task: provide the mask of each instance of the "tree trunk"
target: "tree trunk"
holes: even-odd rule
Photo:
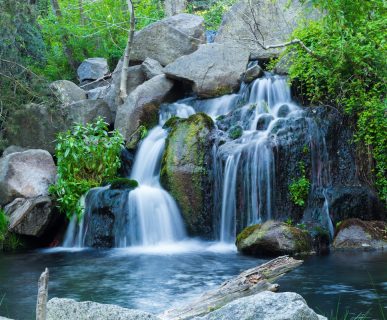
[[[46,309],[47,305],[48,289],[49,271],[47,267],[44,272],[41,275],[38,282],[38,293],[36,309],[36,320],[46,320]]]
[[[76,63],[74,59],[74,55],[72,50],[66,45],[69,41],[68,35],[64,34],[62,36],[64,52],[68,60],[70,66],[75,73],[76,69]],[[57,18],[58,22],[62,22],[61,21],[63,17],[61,9],[59,5],[58,0],[50,0],[54,13]]]
[[[163,319],[174,320],[182,320],[203,315],[219,308],[236,299],[243,297],[252,295],[266,290],[273,291],[278,291],[279,285],[271,283],[302,264],[303,260],[296,260],[287,256],[281,256],[266,263],[251,269],[245,271],[236,277],[225,282],[218,288],[207,292],[187,305],[179,308],[168,310],[159,316]]]
[[[172,16],[177,14],[182,13],[186,10],[187,2],[186,0],[165,0],[165,12],[166,16]]]
[[[121,74],[120,89],[120,97],[122,103],[127,96],[127,87],[128,71],[130,59],[130,54],[133,43],[134,38],[135,26],[135,14],[133,5],[132,0],[128,0],[127,5],[128,3],[128,7],[130,14],[130,29],[127,44],[125,50],[124,57]]]
[[[83,0],[78,0],[79,11],[80,15],[80,22],[82,26],[85,26],[86,22],[86,17],[85,19],[83,4]]]

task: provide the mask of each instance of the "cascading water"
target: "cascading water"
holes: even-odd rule
[[[139,186],[130,192],[121,193],[120,197],[127,197],[127,201],[119,200],[123,205],[119,207],[113,232],[114,236],[114,247],[140,246],[151,246],[160,244],[171,243],[182,240],[186,237],[184,225],[179,210],[175,201],[160,185],[160,165],[168,132],[161,127],[172,116],[185,118],[195,113],[193,108],[183,103],[176,103],[164,107],[160,115],[160,124],[150,131],[148,135],[142,142],[137,153],[130,178],[137,181]],[[86,206],[84,216],[78,224],[76,217],[71,220],[63,243],[63,247],[87,247],[89,226],[92,218],[95,204],[101,202],[100,198],[109,190],[109,186],[91,189],[86,196]]]
[[[244,129],[241,138],[219,147],[216,153],[217,161],[216,168],[222,168],[222,162],[225,162],[223,174],[216,174],[217,179],[222,179],[215,184],[222,185],[222,193],[220,225],[218,237],[223,242],[234,242],[238,222],[242,227],[270,219],[272,215],[272,206],[274,194],[274,159],[271,132],[273,128],[280,119],[300,114],[300,110],[291,100],[290,90],[285,77],[267,75],[266,77],[256,80],[250,87],[246,87],[240,94],[247,101],[239,113],[239,122]],[[237,222],[237,210],[245,213]],[[227,158],[223,159],[226,152]]]

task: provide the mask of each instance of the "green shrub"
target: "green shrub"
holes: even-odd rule
[[[310,183],[309,179],[306,178],[305,166],[303,162],[299,162],[299,169],[301,173],[301,176],[296,180],[292,182],[289,186],[289,190],[291,198],[294,204],[299,205],[297,206],[303,207],[305,204],[309,193]]]
[[[1,208],[0,211],[0,247],[2,247],[2,245],[6,237],[8,230],[8,218],[5,213]]]
[[[98,118],[95,123],[88,124],[84,126],[76,123],[72,130],[59,134],[57,139],[56,152],[58,171],[58,182],[49,189],[57,198],[60,210],[70,217],[74,214],[81,216],[83,209],[79,201],[81,197],[91,188],[100,186],[104,181],[108,181],[114,179],[121,164],[120,159],[120,154],[124,141],[122,136],[118,131],[108,132],[108,124],[104,122],[102,118]]]
[[[375,184],[382,200],[387,201],[387,181],[386,177],[387,155],[387,119],[386,114],[387,106],[385,98],[386,89],[387,59],[386,51],[385,30],[387,26],[385,2],[379,0],[313,0],[312,4],[317,8],[326,12],[317,20],[311,20],[305,21],[293,32],[292,37],[301,39],[307,47],[313,51],[313,56],[300,47],[288,47],[287,52],[291,50],[297,54],[291,54],[291,66],[289,71],[292,82],[296,84],[305,102],[312,104],[323,104],[337,107],[351,116],[356,122],[357,127],[356,140],[366,145],[362,149],[362,159],[373,158],[376,164],[371,162],[376,180]]]

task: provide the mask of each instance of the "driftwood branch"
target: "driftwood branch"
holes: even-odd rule
[[[187,305],[182,307],[168,310],[159,316],[163,319],[174,320],[180,320],[189,319],[193,317],[200,316],[217,309],[236,299],[243,297],[248,296],[264,291],[278,291],[279,286],[272,283],[278,278],[291,271],[302,264],[303,260],[296,260],[287,256],[281,256],[266,263],[251,269],[245,271],[236,277],[225,282],[218,288],[207,292]]]
[[[46,309],[47,307],[48,289],[49,271],[47,267],[44,272],[41,275],[38,282],[38,293],[36,309],[36,320],[46,320]]]

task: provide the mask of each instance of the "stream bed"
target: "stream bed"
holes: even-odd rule
[[[123,249],[64,251],[60,249],[13,254],[0,254],[0,315],[16,319],[34,319],[38,277],[45,267],[50,268],[49,297],[73,298],[79,301],[91,300],[102,303],[108,303],[158,313],[198,295],[247,269],[267,261],[239,255],[234,248],[216,244],[207,244],[191,241],[173,246],[143,247]],[[343,319],[347,309],[353,315],[367,313],[367,319],[382,319],[381,307],[387,315],[387,252],[354,252],[336,252],[326,256],[315,256],[307,257],[303,265],[277,281],[280,285],[280,291],[294,291],[302,295],[314,310],[331,318]]]

